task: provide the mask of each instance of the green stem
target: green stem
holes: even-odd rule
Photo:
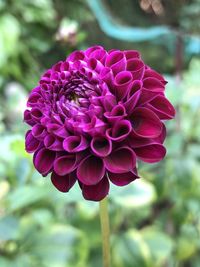
[[[107,198],[104,198],[103,200],[99,202],[100,214],[101,229],[102,235],[102,240],[103,258],[103,267],[110,267],[110,236],[109,221],[108,206],[108,202]]]

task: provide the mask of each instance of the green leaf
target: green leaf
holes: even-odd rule
[[[152,184],[148,182],[143,179],[138,179],[132,183],[127,186],[123,187],[116,187],[112,186],[110,195],[113,201],[121,206],[128,208],[139,208],[143,206],[151,204],[156,198],[156,195],[155,190]]]
[[[147,267],[151,266],[151,260],[149,248],[142,238],[141,234],[138,231],[131,229],[125,235],[116,237],[114,238],[113,249],[113,266],[118,267]]]
[[[150,227],[143,229],[141,233],[144,240],[147,244],[152,255],[155,266],[163,266],[164,262],[167,262],[168,257],[169,257],[173,256],[171,255],[173,247],[173,243],[169,236],[160,231]]]
[[[46,198],[48,199],[50,195],[49,196],[50,191],[48,187],[44,186],[29,185],[25,185],[15,189],[13,192],[11,192],[7,199],[8,212],[12,212],[26,207],[39,201]]]
[[[6,241],[16,239],[18,237],[19,223],[18,219],[16,217],[12,216],[7,216],[0,219],[0,241]]]

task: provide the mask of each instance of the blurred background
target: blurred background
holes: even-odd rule
[[[200,0],[67,0],[63,1],[55,0],[0,0],[0,267],[101,267],[101,239],[98,209],[98,203],[87,202],[83,200],[80,190],[75,187],[67,194],[60,193],[51,185],[49,177],[43,178],[33,168],[32,157],[24,151],[24,134],[27,129],[22,120],[28,93],[37,83],[41,74],[54,63],[62,59],[75,49],[83,49],[95,44],[103,45],[107,49],[139,49],[146,63],[165,75],[168,82],[166,94],[177,110],[176,119],[167,123],[168,137],[165,143],[168,151],[166,158],[161,163],[149,165],[140,163],[139,170],[141,179],[124,188],[113,187],[109,198],[112,235],[111,239],[112,267],[200,267],[200,84]]]

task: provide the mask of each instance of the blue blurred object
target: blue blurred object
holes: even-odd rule
[[[95,16],[103,32],[110,37],[124,41],[133,42],[153,41],[164,36],[170,39],[174,39],[177,35],[179,33],[174,30],[167,26],[156,26],[147,28],[137,27],[131,27],[118,24],[112,17],[109,13],[105,6],[102,2],[102,0],[87,0],[88,4]],[[200,54],[200,37],[198,36],[183,35],[186,47],[187,52],[190,54]],[[166,43],[166,39],[164,37],[163,42]]]

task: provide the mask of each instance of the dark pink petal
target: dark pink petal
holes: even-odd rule
[[[146,89],[142,88],[140,91],[140,97],[138,101],[137,106],[141,106],[151,101],[157,96],[159,95],[157,94],[161,94],[160,93],[152,91],[150,91]]]
[[[93,138],[90,145],[93,152],[95,154],[100,157],[105,157],[111,153],[112,149],[112,143],[110,139],[106,137],[105,137],[101,136],[103,137],[93,137]]]
[[[163,120],[166,119],[170,119],[174,118],[175,114],[175,110],[171,103],[166,99],[167,98],[161,95],[158,95],[157,97],[152,100],[149,104],[149,107],[157,114],[159,118]]]
[[[118,98],[119,99],[123,99],[126,95],[132,83],[133,78],[131,72],[127,71],[121,71],[123,72],[119,72],[115,77],[114,82],[115,90],[115,94]]]
[[[104,67],[104,65],[99,61],[95,58],[90,58],[89,62],[88,60],[88,65],[89,65],[91,69],[99,73],[101,72],[101,71]]]
[[[159,136],[154,138],[144,138],[137,135],[132,131],[128,139],[129,145],[133,148],[143,147],[149,145],[159,143],[157,144],[162,144],[164,142],[166,135],[166,128],[164,124],[161,125],[163,125],[162,130]]]
[[[86,139],[82,136],[70,136],[66,138],[65,139],[63,142],[63,146],[64,150],[65,150],[72,153],[79,152],[86,149],[88,147],[88,143]]]
[[[94,46],[87,48],[84,52],[87,57],[91,57],[90,56],[94,51],[99,50],[104,50],[102,46],[101,46],[95,45],[97,46]]]
[[[127,116],[125,108],[122,104],[117,104],[119,105],[115,105],[110,112],[105,112],[104,115],[107,120],[111,123],[113,124],[114,123],[126,117]]]
[[[29,130],[26,135],[25,146],[26,151],[29,153],[35,152],[39,147],[40,143],[40,141],[39,141],[33,136],[31,131]]]
[[[41,95],[40,94],[36,92],[32,92],[29,96],[27,103],[28,108],[29,107],[33,107],[36,106],[38,101],[41,97]]]
[[[134,50],[128,50],[124,51],[124,54],[127,60],[130,59],[136,58],[140,58],[140,53],[138,51]]]
[[[93,116],[91,122],[87,124],[84,124],[83,126],[83,130],[85,133],[89,133],[92,136],[99,135],[103,135],[105,133],[106,127],[106,123],[102,120],[99,119],[95,116]]]
[[[166,152],[166,150],[164,146],[160,144],[153,144],[138,148],[134,148],[134,150],[138,158],[143,161],[149,163],[153,163],[161,161],[165,156]]]
[[[106,67],[110,67],[112,70],[114,74],[116,74],[120,72],[121,71],[125,70],[126,66],[126,60],[124,55],[123,52],[119,51],[114,51],[112,52],[108,55],[106,59],[105,64]]]
[[[142,60],[135,58],[133,59],[129,59],[127,62],[126,70],[130,72],[131,72],[131,73],[133,77],[133,79],[138,80],[142,79],[143,75],[144,75],[145,67],[145,66]]]
[[[151,77],[155,78],[159,80],[164,84],[168,83],[165,81],[163,76],[154,70],[153,70],[149,68],[150,69],[145,70],[144,78]]]
[[[109,182],[107,178],[105,177],[99,181],[101,182],[96,183],[98,184],[87,186],[89,185],[86,185],[82,184],[82,191],[83,197],[87,200],[96,201],[100,201],[105,198],[108,194],[109,190]]]
[[[53,165],[56,155],[56,153],[45,148],[43,148],[37,152],[35,152],[34,163],[35,168],[42,174],[45,175],[52,169]]]
[[[163,92],[165,90],[165,86],[161,81],[156,78],[154,78],[148,77],[150,78],[145,78],[143,81],[143,86],[144,88],[154,92]]]
[[[89,155],[89,156],[82,160],[79,165],[77,169],[77,176],[80,182],[81,182],[86,185],[94,185],[98,183],[103,177],[105,173],[105,169],[103,161],[99,158],[95,156]]]
[[[116,99],[114,95],[107,95],[104,97],[103,104],[103,105],[106,111],[111,111],[116,104],[117,106],[117,102]]]
[[[114,93],[114,91],[112,89],[114,79],[112,70],[108,67],[104,67],[101,71],[100,73],[100,77],[103,81],[107,83],[107,84],[111,90],[112,93]]]
[[[53,184],[59,191],[63,192],[67,192],[72,188],[76,181],[76,176],[74,172],[66,175],[64,176],[60,176],[58,175],[54,172],[52,172],[51,176],[51,180]]]
[[[36,108],[32,108],[31,113],[32,118],[36,121],[40,121],[42,119],[43,115],[43,114],[40,109]]]
[[[131,116],[132,126],[133,124],[133,129],[136,135],[143,137],[153,138],[159,136],[162,130],[162,124],[161,122],[155,113],[150,110],[146,108],[136,108],[132,114]]]
[[[134,152],[128,147],[121,147],[112,152],[110,155],[105,158],[104,159],[104,163],[107,170],[114,173],[123,173],[131,171],[131,173],[134,169],[136,164],[136,157]]]
[[[62,151],[63,149],[62,143],[61,140],[60,140],[54,136],[49,134],[44,138],[44,146],[50,150],[55,151]]]
[[[99,61],[103,64],[105,63],[105,61],[107,53],[104,49],[100,48],[102,49],[97,49],[90,54],[90,58],[94,58]]]
[[[130,133],[132,129],[132,127],[131,123],[127,120],[119,120],[121,121],[117,121],[114,126],[106,131],[106,136],[110,139],[118,142],[123,140],[127,138],[127,137]]]
[[[47,133],[44,127],[40,124],[35,124],[37,125],[34,125],[32,129],[32,133],[34,137],[41,141],[44,140],[44,136],[45,137]]]
[[[71,154],[71,155],[62,156],[56,159],[54,163],[54,170],[58,175],[63,176],[70,173],[75,170],[76,166],[76,159],[75,155]]]
[[[136,91],[129,99],[128,97],[128,99],[124,104],[124,106],[126,110],[127,114],[129,114],[130,115],[133,111],[135,108],[137,104],[141,94],[141,90]]]
[[[118,186],[123,186],[127,185],[136,179],[140,177],[137,174],[137,172],[135,168],[134,172],[118,173],[116,173],[108,172],[109,180],[114,184]]]
[[[86,57],[85,56],[83,51],[75,51],[73,52],[69,55],[67,59],[70,61],[82,60]]]
[[[70,135],[68,131],[66,130],[65,126],[61,126],[57,124],[55,124],[49,123],[48,126],[48,131],[53,133],[56,136],[64,139],[65,138],[69,136]]]
[[[24,115],[24,120],[28,125],[33,126],[36,124],[36,121],[32,118],[30,110],[25,110]]]

